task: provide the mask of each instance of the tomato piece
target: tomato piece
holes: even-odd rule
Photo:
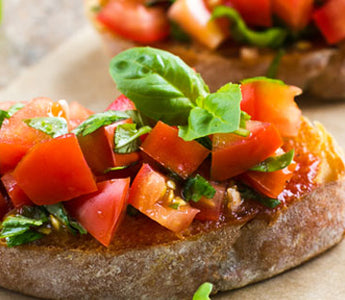
[[[3,175],[1,179],[6,190],[11,199],[12,202],[15,208],[17,208],[21,207],[25,205],[29,205],[29,206],[33,205],[33,203],[19,186],[16,180],[13,176],[12,173],[5,173],[7,174]]]
[[[273,0],[272,2],[273,8],[273,12],[283,20],[291,29],[296,30],[301,30],[310,22],[313,8],[314,0]]]
[[[185,32],[189,34],[201,43],[210,48],[213,49],[217,48],[229,35],[228,28],[226,29],[221,26],[219,22],[211,19],[211,13],[203,0],[178,0],[173,3],[168,12],[169,18],[179,24],[183,28]]]
[[[100,22],[113,32],[127,39],[142,43],[151,43],[165,39],[169,35],[170,29],[169,23],[164,9],[158,6],[152,7],[145,6],[145,0],[111,0],[101,10],[97,16],[98,21]]]
[[[128,98],[124,95],[122,94],[114,100],[107,108],[106,110],[124,111],[129,110],[136,110],[135,104]]]
[[[259,192],[271,198],[277,198],[279,194],[283,191],[286,185],[292,177],[297,165],[296,162],[293,161],[289,166],[281,170],[276,171],[272,172],[265,172],[249,171],[242,175],[242,179],[249,185]]]
[[[208,220],[213,221],[218,221],[222,215],[224,208],[225,198],[226,183],[211,182],[212,186],[214,187],[216,191],[215,196],[211,199],[205,198],[207,197],[203,197],[197,202],[190,202],[193,207],[199,209],[200,211],[195,217],[195,219],[206,221]]]
[[[130,180],[128,177],[123,179],[115,179],[97,183],[97,192],[81,196],[65,203],[66,208],[77,221],[97,240],[106,247],[108,247],[112,240],[125,212]]]
[[[231,178],[244,172],[253,166],[273,155],[278,148],[282,146],[283,141],[274,125],[268,123],[264,123],[256,121],[247,121],[247,128],[250,132],[249,137],[242,137],[231,133],[225,134],[215,134],[213,137],[213,147],[211,169],[211,177],[215,180],[223,180]]]
[[[339,42],[345,39],[345,17],[344,19],[345,11],[345,2],[342,0],[329,0],[320,8],[314,11],[313,18],[316,24],[329,44],[334,44]]]
[[[165,203],[165,199],[167,192],[167,178],[154,170],[147,164],[143,164],[142,168],[139,171],[132,184],[129,196],[128,203],[130,204],[147,216],[161,225],[174,232],[180,232],[189,227],[195,216],[200,210],[193,208],[188,204],[180,206],[176,209],[170,207]]]
[[[27,101],[3,101],[5,102],[0,102],[0,109],[3,110],[7,111],[10,107],[18,103],[27,104]]]
[[[159,121],[146,138],[141,147],[142,151],[147,154],[165,167],[185,178],[192,174],[207,157],[210,151],[197,142],[195,141],[185,141],[178,136],[178,130],[160,121]]]
[[[225,0],[223,4],[232,7],[238,11],[243,18],[247,24],[257,26],[263,26],[268,27],[272,26],[272,9],[271,0]]]
[[[31,149],[20,162],[15,169],[13,175],[24,192],[30,199],[34,203],[38,205],[51,204],[72,199],[78,196],[96,191],[97,187],[91,171],[85,160],[77,139],[74,134],[67,134],[46,142],[38,144]]]
[[[69,123],[70,129],[73,129],[79,125],[83,122],[90,116],[94,113],[90,110],[86,108],[77,102],[75,101],[74,101],[69,104]]]
[[[260,120],[258,121],[273,123],[277,128],[283,137],[292,137],[297,136],[301,123],[301,112],[294,100],[295,96],[300,94],[301,90],[293,86],[285,85],[279,81],[256,78],[245,81],[241,86],[242,94],[241,109],[249,114],[253,120]]]

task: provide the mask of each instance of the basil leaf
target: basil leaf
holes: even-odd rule
[[[273,59],[267,71],[267,77],[270,78],[276,78],[278,71],[279,65],[281,61],[283,56],[285,55],[286,51],[283,49],[279,49],[277,53]]]
[[[205,98],[198,98],[197,103],[198,107],[194,107],[191,111],[188,120],[188,125],[184,126],[179,126],[179,136],[185,140],[189,141],[215,133],[226,133],[235,131],[239,128],[241,111],[240,108],[240,104],[242,97],[239,85],[229,83],[221,88],[215,93],[209,95]]]
[[[59,117],[40,117],[36,118],[33,118],[24,120],[25,123],[29,126],[36,129],[41,131],[55,138],[68,133],[68,125],[66,119]]]
[[[290,151],[281,155],[277,156],[270,157],[251,168],[250,169],[251,171],[266,172],[272,172],[280,170],[285,168],[290,165],[293,159],[294,155],[294,150],[290,150]]]
[[[183,30],[179,24],[173,21],[170,21],[170,36],[175,40],[183,43],[187,43],[191,42],[191,37]]]
[[[274,83],[274,84],[285,85],[285,84],[282,80],[270,78],[262,76],[257,76],[259,77],[248,78],[241,81],[241,84],[250,83],[252,82],[263,81]]]
[[[122,124],[118,126],[117,126],[114,137],[115,143],[114,153],[125,154],[134,152],[138,150],[141,142],[139,138],[142,135],[150,132],[151,131],[151,127],[147,126],[142,127],[138,129],[136,129],[136,124]]]
[[[31,228],[28,226],[18,226],[16,227],[3,227],[2,232],[1,230],[0,238],[5,238],[14,236],[19,235],[29,230]]]
[[[4,120],[10,118],[10,116],[8,112],[4,110],[0,110],[0,128],[2,124],[3,124]]]
[[[21,234],[15,236],[9,237],[6,238],[6,243],[8,247],[12,247],[17,246],[28,243],[32,242],[41,238],[45,235],[43,234],[35,231],[29,230]]]
[[[128,113],[121,111],[117,111],[109,110],[104,112],[92,115],[86,120],[73,130],[71,131],[77,135],[87,136],[86,135],[90,134],[98,129],[103,126],[109,125],[113,123],[124,119],[128,119],[129,117]]]
[[[195,140],[207,149],[210,150],[212,150],[212,143],[211,139],[207,136],[206,136],[204,137],[202,137]]]
[[[213,284],[209,283],[210,282],[205,282],[199,287],[193,296],[192,300],[210,300],[210,297],[209,297],[211,293],[213,288]]]
[[[240,185],[238,186],[238,190],[240,193],[242,198],[248,200],[253,200],[257,201],[263,205],[270,208],[274,208],[281,204],[281,203],[278,199],[274,199],[261,194],[255,191],[249,187],[245,185]]]
[[[65,208],[61,202],[56,204],[48,205],[44,205],[45,209],[51,214],[57,218],[61,223],[67,227],[72,234],[80,233],[81,234],[86,234],[87,232],[85,228],[80,224],[69,216]]]
[[[5,119],[7,118],[7,119],[11,117],[12,115],[25,106],[25,105],[21,103],[17,103],[13,105],[6,111],[2,110],[0,110],[0,127]]]
[[[200,175],[198,174],[193,178],[189,178],[186,182],[184,186],[183,192],[183,196],[186,201],[188,201],[193,200],[191,201],[197,202],[204,196],[209,199],[213,198],[216,192],[216,191],[212,185],[204,178]]]
[[[247,26],[242,18],[238,12],[234,9],[230,7],[226,6],[218,6],[213,10],[212,17],[213,18],[227,17],[231,22],[231,35],[236,41],[254,46],[263,48],[267,47],[276,48],[280,47],[285,41],[287,37],[288,31],[283,28],[271,28],[264,31],[256,31],[252,30]]]
[[[138,109],[145,115],[156,120],[160,120],[171,125],[182,125],[187,124],[188,117],[191,110],[196,103],[197,98],[201,97],[205,97],[209,94],[209,89],[199,75],[176,56],[168,52],[148,47],[131,48],[123,52],[114,57],[110,64],[110,73],[116,84],[118,90],[133,101]]]

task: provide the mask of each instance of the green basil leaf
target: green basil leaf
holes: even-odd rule
[[[134,102],[137,108],[145,115],[156,120],[160,120],[171,125],[182,125],[187,124],[188,118],[190,111],[196,103],[197,98],[201,97],[205,97],[209,94],[209,89],[199,75],[176,56],[168,52],[148,47],[131,48],[123,52],[114,57],[110,64],[110,73],[116,84],[118,90]]]
[[[16,103],[9,108],[8,111],[7,111],[10,117],[15,114],[15,113],[21,109],[26,105],[24,104],[19,102],[17,103]]]
[[[263,81],[269,82],[281,85],[285,85],[285,84],[282,80],[270,78],[262,76],[257,76],[259,77],[248,78],[241,81],[241,84],[250,83],[252,82]]]
[[[251,168],[249,169],[253,171],[264,172],[272,172],[280,170],[285,168],[290,165],[294,157],[294,150],[290,150],[290,151],[281,155],[277,156],[270,157]]]
[[[136,124],[122,124],[118,126],[117,127],[115,133],[114,139],[115,141],[115,145],[114,152],[116,153],[123,154],[130,153],[134,152],[138,150],[141,142],[139,138],[142,135],[150,132],[151,131],[151,127],[147,126],[142,127],[138,129],[136,129]]]
[[[65,208],[61,202],[56,204],[48,205],[44,205],[45,209],[51,214],[58,219],[61,223],[67,227],[72,234],[76,234],[78,233],[82,234],[86,234],[87,232],[85,228],[80,224],[71,218],[68,214]]]
[[[240,193],[242,198],[246,200],[252,200],[257,201],[263,205],[270,208],[274,208],[281,204],[281,203],[278,199],[274,199],[261,194],[255,191],[249,187],[245,185],[240,185],[238,186],[238,190]]]
[[[4,110],[0,110],[0,127],[1,127],[5,119],[6,119],[10,118],[10,116],[8,112]]]
[[[239,42],[263,48],[268,47],[273,48],[277,48],[281,46],[285,41],[289,32],[286,29],[277,27],[268,29],[264,31],[255,31],[249,28],[244,21],[238,12],[234,9],[230,7],[226,6],[218,6],[213,10],[212,17],[215,18],[226,17],[230,19],[231,23],[231,34],[234,39]]]
[[[207,149],[210,150],[212,150],[212,143],[211,139],[207,136],[206,136],[204,137],[202,137],[195,140]]]
[[[191,37],[183,30],[179,24],[173,21],[170,21],[170,36],[175,40],[183,43],[187,43],[191,42]]]
[[[31,228],[28,226],[18,226],[14,227],[3,227],[0,234],[0,238],[5,238],[14,236],[19,235],[29,230]]]
[[[189,141],[215,133],[226,133],[235,131],[239,128],[241,115],[240,104],[242,97],[239,85],[229,83],[221,88],[215,93],[210,94],[205,98],[200,98],[196,101],[198,106],[193,108],[190,113],[188,120],[188,125],[184,126],[179,126],[179,136],[185,140]]]
[[[59,117],[40,117],[36,118],[33,118],[24,120],[25,123],[29,126],[36,129],[41,131],[55,138],[68,133],[68,125],[66,119]]]
[[[286,53],[287,52],[283,49],[279,49],[277,53],[273,59],[267,71],[267,77],[270,78],[276,78],[277,76],[279,65],[283,57]]]
[[[77,135],[87,136],[86,135],[90,134],[98,129],[103,126],[109,125],[113,123],[124,119],[128,119],[129,115],[125,112],[121,111],[117,111],[109,110],[104,112],[91,115],[90,117],[73,130],[71,131]]]
[[[191,201],[197,202],[204,196],[209,199],[213,198],[216,192],[216,191],[212,185],[204,178],[200,175],[198,174],[193,178],[189,178],[186,182],[184,186],[183,192],[183,196],[186,201],[188,201],[193,200]]]
[[[43,225],[43,224],[45,220],[41,219],[32,219],[20,215],[16,216],[10,216],[6,217],[4,221],[2,223],[2,228],[9,227],[16,227],[31,226],[35,226],[37,227]]]
[[[210,300],[210,297],[209,297],[211,293],[213,288],[213,284],[209,283],[210,282],[205,282],[199,287],[193,296],[193,300]]]
[[[32,242],[41,238],[44,236],[43,234],[35,231],[29,230],[21,234],[15,236],[9,237],[6,238],[6,243],[8,247],[12,247],[17,246],[28,243]]]

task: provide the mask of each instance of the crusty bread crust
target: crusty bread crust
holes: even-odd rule
[[[229,82],[238,82],[243,79],[258,76],[265,76],[270,65],[276,53],[274,51],[250,49],[243,47],[237,47],[233,45],[225,45],[217,50],[209,50],[202,46],[196,43],[189,45],[185,45],[177,42],[169,41],[165,41],[161,43],[152,44],[151,46],[167,50],[179,56],[191,66],[195,68],[202,76],[210,87],[213,92],[223,85]],[[282,59],[279,65],[277,77],[288,84],[297,86],[303,89],[305,93],[317,98],[330,99],[345,99],[345,78],[344,74],[345,62],[345,45],[343,44],[336,47],[319,46],[314,45],[303,50],[302,47],[295,47],[289,50]],[[141,45],[122,38],[111,33],[95,19],[95,13],[91,8],[98,4],[102,0],[85,0],[87,14],[100,33],[104,41],[106,48],[111,56],[119,53],[124,50]]]

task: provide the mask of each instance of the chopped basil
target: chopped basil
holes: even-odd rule
[[[278,199],[274,199],[261,194],[255,191],[249,187],[245,185],[240,185],[238,186],[238,190],[240,193],[242,198],[246,200],[252,200],[257,201],[263,205],[270,208],[274,208],[281,204],[281,203]]]
[[[191,37],[183,30],[179,24],[173,21],[170,21],[170,34],[174,40],[176,40],[183,43],[187,43],[191,42]]]
[[[0,110],[0,128],[4,120],[10,118],[12,115],[25,106],[25,105],[21,103],[17,103],[13,105],[6,111],[4,110]]]
[[[7,246],[10,247],[18,246],[24,244],[29,243],[42,238],[45,235],[41,233],[36,231],[30,230],[25,231],[27,232],[10,237],[5,238]]]
[[[193,296],[192,300],[210,300],[210,297],[209,297],[211,293],[213,288],[213,284],[209,283],[210,282],[205,282],[199,287]]]
[[[277,76],[279,65],[282,59],[286,52],[285,50],[281,48],[281,49],[278,50],[269,67],[267,71],[267,75],[265,75],[269,78],[276,78]]]
[[[244,21],[238,12],[234,9],[230,7],[226,6],[218,6],[213,10],[212,17],[215,18],[226,17],[230,19],[231,32],[232,36],[236,41],[258,47],[265,48],[265,47],[276,48],[280,47],[285,41],[288,35],[288,31],[283,28],[275,27],[268,29],[264,31],[255,31],[249,28]]]
[[[203,137],[196,139],[196,141],[209,150],[212,150],[212,143],[211,139],[207,136],[206,136],[204,137]]]
[[[294,150],[290,150],[290,151],[281,155],[277,156],[270,157],[258,164],[251,168],[249,169],[253,171],[264,172],[272,172],[280,170],[285,168],[290,165],[293,159],[294,155]]]
[[[8,112],[4,110],[0,110],[0,127],[6,118],[7,119],[11,117],[10,116]]]
[[[241,83],[242,84],[254,82],[260,81],[264,81],[273,83],[281,85],[285,85],[285,84],[282,80],[269,78],[262,76],[257,76],[259,77],[255,77],[242,80]]]
[[[113,123],[124,119],[128,119],[129,115],[125,112],[121,111],[117,111],[109,110],[104,112],[91,115],[90,117],[73,130],[71,131],[77,135],[87,136],[86,135],[90,134],[98,129],[103,126],[109,125]]]
[[[140,141],[139,137],[142,135],[149,133],[151,131],[151,127],[147,126],[142,127],[138,129],[136,128],[136,124],[122,124],[118,126],[117,126],[114,137],[115,143],[114,153],[118,153],[123,154],[130,153],[134,152],[138,150],[140,145]]]
[[[36,118],[33,118],[24,120],[25,123],[29,126],[36,129],[41,131],[55,138],[68,133],[68,125],[66,119],[61,117],[40,117]]]
[[[200,175],[198,173],[195,177],[191,178],[188,179],[185,183],[183,191],[183,196],[186,201],[190,201],[191,200],[195,202],[197,202],[204,196],[209,199],[211,199],[215,196],[216,191],[212,185],[204,178]]]

